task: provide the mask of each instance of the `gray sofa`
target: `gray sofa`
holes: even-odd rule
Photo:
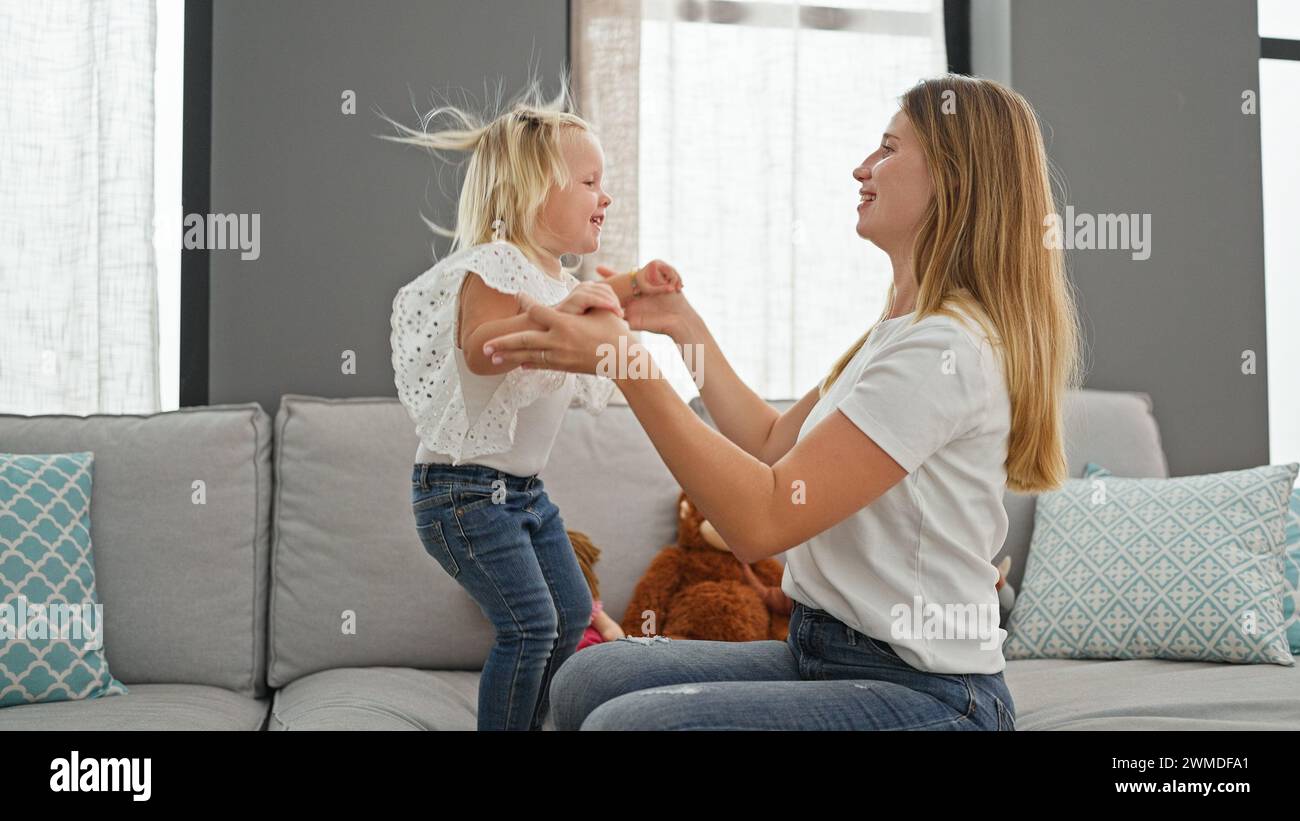
[[[286,394],[273,421],[257,403],[213,406],[147,416],[0,416],[0,452],[35,452],[94,451],[92,537],[110,668],[131,693],[91,700],[0,708],[0,729],[474,729],[478,675],[491,643],[491,629],[474,602],[426,555],[414,531],[409,482],[417,439],[401,405],[391,398],[330,399]],[[1025,660],[1009,662],[1006,675],[1018,709],[1018,729],[1300,729],[1300,667],[1157,661]],[[606,608],[620,618],[637,579],[659,549],[674,540],[677,485],[626,405],[612,405],[599,415],[570,410],[542,479],[569,527],[587,533],[604,552],[597,568]],[[1167,466],[1148,395],[1084,390],[1069,397],[1068,415],[1071,476],[1092,460],[1123,476],[1166,477]],[[1015,558],[1010,581],[1019,586],[1033,526],[1033,497],[1007,493],[1010,530],[1004,550]],[[196,487],[206,493],[205,504],[193,503]]]

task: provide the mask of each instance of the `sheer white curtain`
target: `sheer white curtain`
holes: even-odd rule
[[[0,412],[31,414],[148,413],[159,409],[157,287],[152,241],[153,199],[153,104],[155,15],[154,0],[57,0],[57,2],[0,2],[0,260]]]
[[[818,2],[715,2],[696,0],[574,0],[571,36],[575,94],[582,113],[598,132],[606,157],[607,189],[613,198],[599,253],[583,261],[583,277],[603,263],[623,270],[657,257],[672,263],[684,276],[687,293],[742,378],[762,396],[772,399],[803,396],[882,311],[892,273],[887,256],[855,234],[859,186],[850,173],[878,144],[901,94],[918,80],[946,71],[942,0],[822,0]],[[666,338],[644,334],[658,361],[680,360]],[[669,374],[684,397],[698,392],[683,368]]]

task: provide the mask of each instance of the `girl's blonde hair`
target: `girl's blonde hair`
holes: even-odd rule
[[[545,100],[538,81],[533,78],[508,109],[484,118],[452,105],[439,106],[421,118],[421,129],[413,129],[385,117],[398,131],[400,136],[378,135],[383,139],[428,149],[436,157],[443,151],[469,152],[470,156],[460,192],[455,230],[448,230],[425,218],[425,222],[437,234],[453,238],[451,252],[492,240],[494,220],[504,220],[503,236],[535,261],[547,257],[536,241],[541,209],[552,185],[564,188],[572,182],[562,152],[562,129],[570,127],[592,132],[590,125],[575,113],[566,71],[561,73],[561,91],[553,99]],[[444,113],[457,124],[442,130],[430,131],[432,121]]]
[[[1065,273],[1062,251],[1043,242],[1044,219],[1054,211],[1050,171],[1038,122],[1028,102],[1017,92],[992,80],[950,74],[919,82],[899,99],[922,146],[935,191],[912,247],[918,290],[914,322],[934,313],[959,318],[949,306],[960,306],[991,334],[1001,350],[1011,405],[1011,421],[1006,468],[1008,488],[1018,492],[1038,492],[1059,487],[1068,476],[1063,427],[1064,393],[1081,385],[1080,335],[1074,297]],[[870,329],[837,361],[819,388],[823,397],[870,335]],[[889,317],[896,295],[891,282],[886,307],[876,323]]]

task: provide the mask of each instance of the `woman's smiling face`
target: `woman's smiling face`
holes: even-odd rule
[[[569,186],[561,188],[553,184],[543,205],[539,221],[539,244],[558,257],[566,253],[585,255],[599,250],[599,243],[605,212],[612,200],[603,189],[603,151],[593,135],[581,128],[567,127],[562,131],[561,149],[570,177]]]
[[[900,110],[891,119],[882,138],[881,144],[852,174],[860,184],[861,201],[858,207],[857,233],[890,254],[907,253],[933,194],[933,187],[922,148],[906,114]]]

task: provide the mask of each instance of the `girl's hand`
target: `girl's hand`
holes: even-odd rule
[[[672,293],[682,290],[683,284],[680,274],[669,264],[657,259],[652,261],[636,272],[638,289],[642,297],[665,293]],[[618,273],[604,266],[597,266],[597,272],[607,279],[618,276]]]
[[[626,305],[624,317],[632,330],[666,334],[681,342],[677,338],[682,330],[686,327],[694,310],[687,300],[684,292],[672,291],[633,299]]]
[[[644,266],[638,273],[639,278],[638,283],[640,292],[643,296],[680,291],[683,286],[681,278],[675,268],[663,261],[656,259]]]
[[[555,306],[556,310],[569,314],[580,315],[592,308],[609,310],[622,317],[624,312],[619,300],[612,287],[603,282],[589,282],[580,282],[560,303]]]

